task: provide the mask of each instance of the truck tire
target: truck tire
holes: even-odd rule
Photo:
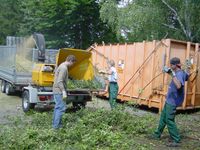
[[[11,95],[11,94],[13,91],[12,85],[11,84],[7,82],[5,86],[5,92],[7,95]]]
[[[22,108],[24,112],[27,112],[31,110],[29,109],[34,109],[35,105],[34,103],[30,103],[29,95],[29,91],[25,90],[23,93],[22,98]]]
[[[6,82],[3,80],[1,82],[1,92],[4,93],[5,93]]]

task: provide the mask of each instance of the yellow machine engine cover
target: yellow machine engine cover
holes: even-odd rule
[[[63,48],[64,49],[60,49],[58,54],[57,55],[56,62],[56,66],[58,66],[63,62],[65,61],[68,55],[74,55],[76,57],[76,61],[74,65],[69,68],[69,76],[73,78],[73,79],[80,80],[92,80],[94,76],[94,70],[92,62],[92,53],[88,51],[84,50],[77,49]]]
[[[54,74],[53,72],[55,68],[55,64],[35,64],[32,71],[32,81],[35,85],[47,87],[52,87],[53,85],[54,78]]]

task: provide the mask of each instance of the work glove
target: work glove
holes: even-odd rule
[[[185,64],[187,68],[191,68],[192,63],[191,60],[186,59]]]
[[[99,73],[102,74],[106,74],[106,71],[104,70],[99,70]]]
[[[189,74],[192,64],[191,60],[186,59],[184,66],[184,68],[183,68],[185,72]]]
[[[63,101],[66,101],[67,99],[67,95],[66,91],[62,91],[62,95]]]
[[[167,73],[173,77],[177,76],[176,75],[174,71],[170,68],[166,66],[164,66],[162,70],[164,73]]]

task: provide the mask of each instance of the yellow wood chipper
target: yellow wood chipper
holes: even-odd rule
[[[54,78],[54,71],[58,65],[65,61],[66,57],[71,54],[75,56],[77,60],[75,64],[69,69],[69,76],[76,80],[91,80],[94,76],[94,72],[92,62],[92,56],[91,52],[77,49],[64,48],[57,51],[56,59],[56,63],[45,63],[45,45],[43,36],[40,34],[35,34],[34,37],[37,47],[36,51],[38,52],[37,56],[33,56],[37,58],[37,62],[33,62],[33,66],[31,70],[27,71],[18,71],[16,67],[16,59],[17,51],[15,47],[5,46],[2,49],[0,46],[0,53],[1,53],[9,57],[13,57],[14,58],[11,63],[11,65],[6,65],[1,61],[5,61],[7,59],[0,59],[0,71],[1,87],[1,91],[9,95],[16,91],[22,91],[22,106],[24,113],[34,108],[36,104],[48,105],[54,102],[53,97],[52,87]],[[67,103],[72,102],[74,107],[85,107],[87,101],[91,101],[91,95],[92,91],[87,89],[77,89],[71,90],[67,89],[68,98]]]

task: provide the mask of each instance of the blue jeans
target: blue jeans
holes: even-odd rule
[[[61,127],[62,121],[62,116],[65,112],[66,108],[66,105],[62,98],[62,94],[54,94],[55,107],[54,108],[53,121],[52,125],[54,129],[55,128],[56,129]]]

